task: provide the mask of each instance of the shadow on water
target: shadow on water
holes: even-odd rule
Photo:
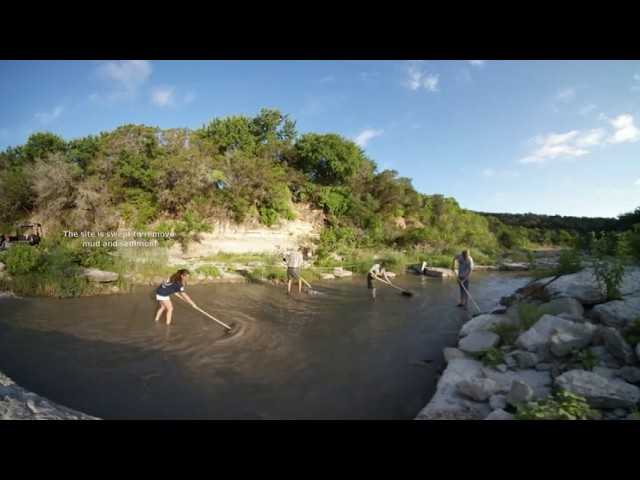
[[[442,363],[442,348],[454,344],[460,326],[474,314],[456,309],[457,290],[451,281],[409,275],[396,278],[395,285],[418,293],[410,298],[389,287],[380,287],[375,301],[359,278],[313,283],[313,289],[324,294],[310,295],[296,293],[286,296],[286,287],[254,284],[222,284],[187,287],[189,294],[201,308],[225,323],[242,326],[231,335],[225,335],[224,328],[178,300],[174,301],[174,322],[170,326],[152,321],[157,306],[147,287],[131,294],[61,300],[49,299],[0,299],[0,369],[23,387],[63,405],[106,419],[413,419],[434,393],[437,369]],[[471,293],[483,309],[489,310],[500,298],[526,283],[527,276],[484,274],[475,276]]]

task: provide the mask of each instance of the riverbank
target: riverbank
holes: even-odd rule
[[[506,420],[520,418],[539,419],[570,418],[637,419],[640,398],[640,266],[627,268],[621,287],[622,300],[607,301],[599,290],[592,270],[588,269],[556,279],[548,278],[537,281],[502,301],[507,307],[499,312],[482,314],[469,319],[459,331],[457,344],[443,350],[446,365],[432,399],[416,416],[417,420],[470,419]]]

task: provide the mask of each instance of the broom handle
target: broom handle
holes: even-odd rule
[[[229,330],[231,330],[231,327],[222,322],[211,315],[194,304],[193,307],[194,308],[202,313],[211,319],[222,325],[228,329]],[[180,298],[184,301],[187,302],[182,297],[178,297]]]

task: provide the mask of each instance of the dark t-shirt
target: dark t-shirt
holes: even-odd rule
[[[180,282],[172,283],[167,281],[162,283],[156,290],[156,294],[163,296],[168,296],[174,293],[179,292],[183,292],[184,290],[183,284]]]

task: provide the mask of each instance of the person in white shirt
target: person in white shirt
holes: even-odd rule
[[[468,249],[464,249],[460,254],[454,256],[451,269],[455,271],[455,263],[458,262],[458,271],[457,276],[460,287],[460,303],[456,306],[466,309],[469,295],[469,277],[470,277],[474,267],[474,263],[471,257]]]
[[[287,265],[287,277],[288,279],[287,294],[290,294],[293,279],[297,279],[298,281],[299,292],[301,292],[302,284],[302,280],[298,270],[303,264],[304,260],[300,247],[296,250],[292,250],[285,254],[283,259]]]
[[[379,277],[384,277],[387,282],[389,282],[385,267],[386,266],[384,262],[380,262],[373,265],[370,269],[367,275],[367,285],[369,289],[371,289],[372,296],[375,300],[377,287],[375,279]]]

